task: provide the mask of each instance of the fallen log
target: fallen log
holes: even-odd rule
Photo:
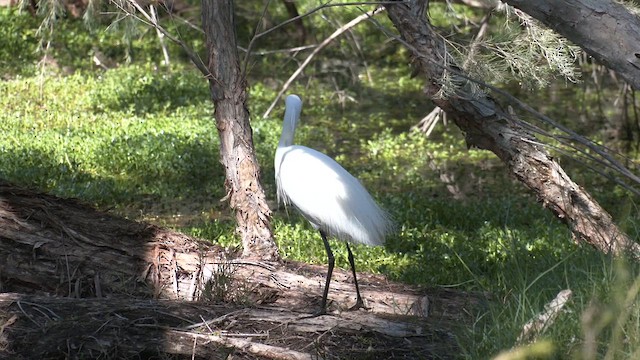
[[[429,355],[428,347],[448,345],[453,350],[450,334],[432,330],[422,324],[391,320],[356,312],[344,317],[309,318],[285,309],[242,308],[210,303],[187,303],[175,300],[140,300],[127,298],[77,299],[6,293],[0,295],[1,328],[0,341],[11,345],[2,355],[28,359],[56,357],[63,355],[67,358],[129,357],[134,356],[149,357],[159,354],[166,354],[213,358],[227,358],[231,353],[247,354],[274,359],[312,359],[318,346],[330,348],[333,355],[345,352],[333,346],[336,341],[342,343],[351,339],[350,349],[357,344],[357,337],[373,338],[380,344],[387,344],[395,338],[429,339],[442,338],[436,345],[407,347],[403,350]],[[395,346],[374,347],[367,352],[386,352]]]
[[[13,358],[33,359],[52,358],[118,358],[135,356],[145,358],[166,354],[184,357],[226,359],[231,353],[274,359],[311,359],[323,352],[339,358],[357,357],[358,354],[384,358],[388,355],[414,355],[428,358],[437,353],[454,353],[453,335],[422,323],[386,319],[363,312],[353,312],[341,317],[329,316],[309,318],[282,308],[242,308],[221,304],[185,302],[176,300],[133,299],[121,297],[109,298],[78,299],[5,293],[0,295],[0,341],[11,346],[1,354]]]
[[[148,224],[135,222],[93,209],[74,200],[63,199],[14,187],[8,184],[0,184],[0,277],[4,291],[47,294],[78,298],[99,297],[127,294],[135,297],[192,300],[213,296],[213,300],[236,300],[240,297],[249,297],[252,303],[273,303],[288,308],[313,309],[310,299],[321,294],[326,269],[292,262],[279,263],[257,262],[238,259],[210,243],[173,231]],[[429,301],[426,295],[401,286],[389,291],[389,284],[381,277],[363,275],[363,296],[375,313],[381,313],[426,316]],[[345,271],[335,271],[333,285],[330,298],[340,305],[333,308],[346,308],[351,298],[355,299],[351,276]]]
[[[412,352],[424,357],[452,355],[455,342],[452,334],[457,326],[473,319],[484,296],[440,289],[420,290],[387,281],[382,275],[359,274],[363,296],[371,311],[342,312],[356,300],[350,272],[335,269],[330,294],[329,315],[311,319],[301,319],[314,311],[321,296],[326,271],[324,267],[288,261],[280,263],[257,262],[235,257],[210,243],[149,224],[135,222],[96,210],[75,200],[63,199],[0,182],[0,292],[0,337],[0,357],[6,354],[11,358],[78,357],[110,356],[117,357],[166,355],[204,357],[220,354],[240,353],[262,358],[304,358],[310,356],[350,357],[361,353],[384,357]]]
[[[281,308],[242,308],[221,304],[185,302],[174,300],[141,300],[122,297],[114,298],[77,299],[8,293],[0,294],[0,340],[12,345],[4,354],[16,358],[32,359],[64,356],[70,358],[128,357],[132,356],[149,357],[159,354],[167,354],[209,358],[225,358],[234,353],[274,359],[310,359],[318,354],[318,348],[340,358],[351,357],[359,353],[379,356],[407,354],[429,358],[437,352],[453,354],[455,350],[452,335],[426,324],[407,321],[401,317],[390,319],[363,312],[353,312],[341,317],[327,316],[313,318]],[[400,340],[403,345],[400,349],[397,345]]]

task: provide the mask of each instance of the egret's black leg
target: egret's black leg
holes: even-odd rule
[[[319,230],[327,253],[328,261],[328,270],[326,278],[324,291],[320,309],[314,313],[314,316],[317,316],[326,314],[326,306],[329,288],[333,269],[334,268],[335,260],[334,256],[329,243],[323,230]]]
[[[354,258],[348,242],[345,242],[347,247],[348,253],[348,259],[350,263],[354,279],[354,281],[356,289],[357,297],[356,304],[348,310],[356,310],[361,308],[368,309],[365,305],[360,294],[357,279],[355,267]]]

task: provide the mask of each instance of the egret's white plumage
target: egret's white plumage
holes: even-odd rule
[[[335,161],[324,154],[310,148],[293,144],[295,129],[300,117],[302,102],[297,95],[289,95],[285,102],[285,111],[282,134],[275,155],[275,173],[278,201],[294,205],[313,226],[320,231],[329,257],[329,268],[321,312],[323,314],[333,263],[333,255],[325,236],[333,236],[343,240],[370,245],[383,245],[385,236],[391,228],[391,222],[386,212],[379,207],[360,182]],[[364,307],[359,292],[351,250],[347,245],[357,291],[357,307]]]

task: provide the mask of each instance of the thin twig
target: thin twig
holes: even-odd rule
[[[183,327],[182,329],[186,330],[190,330],[204,326],[206,326],[209,330],[213,332],[208,325],[220,323],[227,320],[229,318],[233,316],[235,316],[242,313],[247,311],[244,309],[240,309],[220,316],[217,318],[200,322],[201,323],[198,323]]]
[[[20,301],[18,301],[16,302],[20,310],[30,321],[36,325],[36,327],[41,328],[44,332],[44,326],[43,326],[34,320],[32,316],[25,311],[22,306]]]
[[[122,11],[128,15],[147,25],[155,28],[167,37],[167,38],[180,46],[199,71],[207,78],[211,77],[208,68],[195,52],[185,43],[175,37],[165,29],[156,21],[138,4],[136,0],[125,0],[128,2],[139,12],[145,17],[143,19],[132,13],[116,1],[115,0],[111,0],[112,3]]]
[[[379,7],[357,17],[343,26],[339,28],[315,48],[312,52],[289,78],[284,84],[277,96],[263,115],[263,118],[267,118],[284,93],[298,76],[301,74],[304,69],[311,61],[315,55],[316,55],[325,47],[335,39],[348,30],[363,21],[383,11],[385,7]]]
[[[244,265],[260,267],[270,271],[275,271],[276,269],[275,267],[267,263],[263,262],[254,261],[246,260],[228,260],[230,261],[212,262],[206,262],[205,265]]]
[[[205,321],[203,317],[200,314],[200,319],[202,320],[202,324],[204,324],[209,331],[210,333],[214,333],[213,329],[211,329],[211,328],[207,322],[208,321]]]
[[[628,185],[619,178],[612,175],[608,174],[596,166],[593,166],[586,162],[588,160],[592,161],[606,168],[607,164],[602,160],[592,155],[580,148],[573,146],[569,143],[562,141],[558,138],[542,130],[538,135],[546,136],[558,140],[563,145],[569,148],[577,151],[577,153],[570,153],[566,150],[558,146],[528,139],[522,139],[523,141],[531,143],[535,145],[546,147],[551,149],[567,157],[567,158],[575,161],[601,176],[612,181],[635,195],[640,196],[640,190],[639,190]],[[521,124],[528,124],[525,122],[521,122]]]
[[[301,46],[290,48],[285,49],[267,50],[255,52],[252,52],[251,56],[258,56],[279,53],[292,53],[310,49],[317,47],[319,45],[313,44],[309,45]],[[248,52],[248,49],[238,46],[238,49],[242,51],[243,52]]]
[[[162,51],[164,59],[164,65],[168,67],[170,64],[170,60],[168,52],[166,45],[164,41],[164,35],[157,27],[155,28]],[[157,12],[154,5],[152,4],[149,5],[152,21],[157,24],[158,22],[158,17]]]
[[[271,33],[272,32],[289,24],[311,15],[323,9],[334,7],[350,6],[373,5],[383,6],[386,4],[398,4],[404,1],[396,1],[362,2],[340,3],[333,4],[329,1],[303,14],[296,16],[278,24],[260,33],[253,36],[246,50],[246,54],[244,62],[245,63],[244,68],[246,72],[248,58],[255,43],[258,39]]]
[[[443,115],[443,110],[439,107],[436,106],[433,110],[422,119],[414,128],[424,132],[426,137],[429,137],[439,120]]]
[[[196,270],[193,272],[191,281],[187,295],[187,299],[188,301],[192,301],[196,299],[196,294],[197,290],[198,290],[196,286],[197,280],[199,277],[201,269],[201,265],[198,265]]]
[[[197,339],[195,336],[193,339],[192,356],[192,360],[195,360],[195,356],[197,343]]]
[[[210,334],[199,334],[190,332],[186,333],[177,331],[170,331],[170,333],[177,333],[186,334],[195,338],[199,338],[208,341],[224,346],[230,346],[242,352],[267,358],[285,360],[309,360],[313,359],[312,355],[310,354],[275,346],[253,342],[249,340],[232,338]]]
[[[468,65],[473,59],[476,55],[480,47],[482,41],[486,34],[489,27],[489,22],[494,11],[489,10],[485,15],[481,21],[479,29],[471,43],[469,52],[462,66],[463,69],[467,70]]]
[[[178,286],[178,271],[177,258],[176,258],[174,249],[171,249],[170,252],[169,262],[169,266],[171,270],[171,275],[173,286],[174,293],[177,298],[179,289]]]
[[[263,8],[262,14],[261,15],[254,29],[254,33],[248,45],[243,63],[244,64],[243,69],[243,74],[247,74],[248,59],[251,53],[253,46],[255,42],[258,38],[256,35],[258,28],[264,19],[270,3],[270,0],[267,0]]]

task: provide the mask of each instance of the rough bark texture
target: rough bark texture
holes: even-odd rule
[[[172,300],[143,300],[120,297],[107,299],[76,299],[4,293],[0,297],[0,325],[4,325],[0,339],[9,348],[4,351],[0,348],[0,356],[13,359],[84,358],[90,359],[103,358],[117,359],[128,358],[175,358],[222,359],[235,358],[284,359],[349,358],[454,358],[455,349],[449,331],[436,330],[427,323],[413,323],[401,318],[395,319],[376,318],[361,312],[355,312],[339,317],[305,318],[287,309],[242,308],[211,303],[188,303]]]
[[[538,146],[534,137],[512,120],[515,115],[507,114],[493,98],[478,91],[472,91],[472,85],[465,79],[445,69],[442,64],[455,68],[455,63],[450,55],[446,53],[444,39],[435,32],[425,17],[419,16],[420,9],[410,8],[408,3],[387,5],[389,17],[411,49],[414,65],[427,79],[426,93],[436,105],[443,109],[465,134],[468,145],[492,151],[507,165],[512,174],[533,191],[541,202],[569,226],[576,240],[586,242],[605,253],[620,254],[625,251],[629,251],[636,257],[640,257],[640,246],[633,241],[616,226],[611,217],[586,191],[572,181],[559,165],[542,146]],[[442,79],[446,78],[450,79],[444,87]]]
[[[262,358],[291,359],[316,357],[329,358],[414,358],[450,358],[456,354],[453,331],[456,327],[473,321],[484,300],[483,295],[437,289],[420,291],[386,281],[382,276],[358,274],[361,292],[371,311],[341,312],[355,303],[355,293],[350,272],[335,269],[330,294],[329,315],[311,319],[301,319],[316,309],[322,294],[326,267],[290,262],[253,262],[227,254],[211,244],[156,226],[131,221],[98,211],[74,201],[37,193],[0,182],[0,358],[23,359],[58,358],[98,358],[161,357],[171,353],[181,358],[208,358],[231,353]]]
[[[220,139],[220,151],[226,175],[226,187],[231,207],[235,210],[237,222],[243,245],[243,256],[268,260],[276,260],[280,258],[270,227],[270,212],[262,186],[259,180],[260,170],[253,146],[252,131],[249,120],[249,112],[247,108],[246,80],[241,72],[237,52],[232,1],[228,0],[220,1],[202,1],[202,18],[208,52],[209,83],[215,110],[214,115]]]
[[[505,2],[521,10],[557,32],[581,47],[590,55],[609,68],[615,71],[637,90],[640,90],[640,18],[618,2],[610,0],[505,0]]]

